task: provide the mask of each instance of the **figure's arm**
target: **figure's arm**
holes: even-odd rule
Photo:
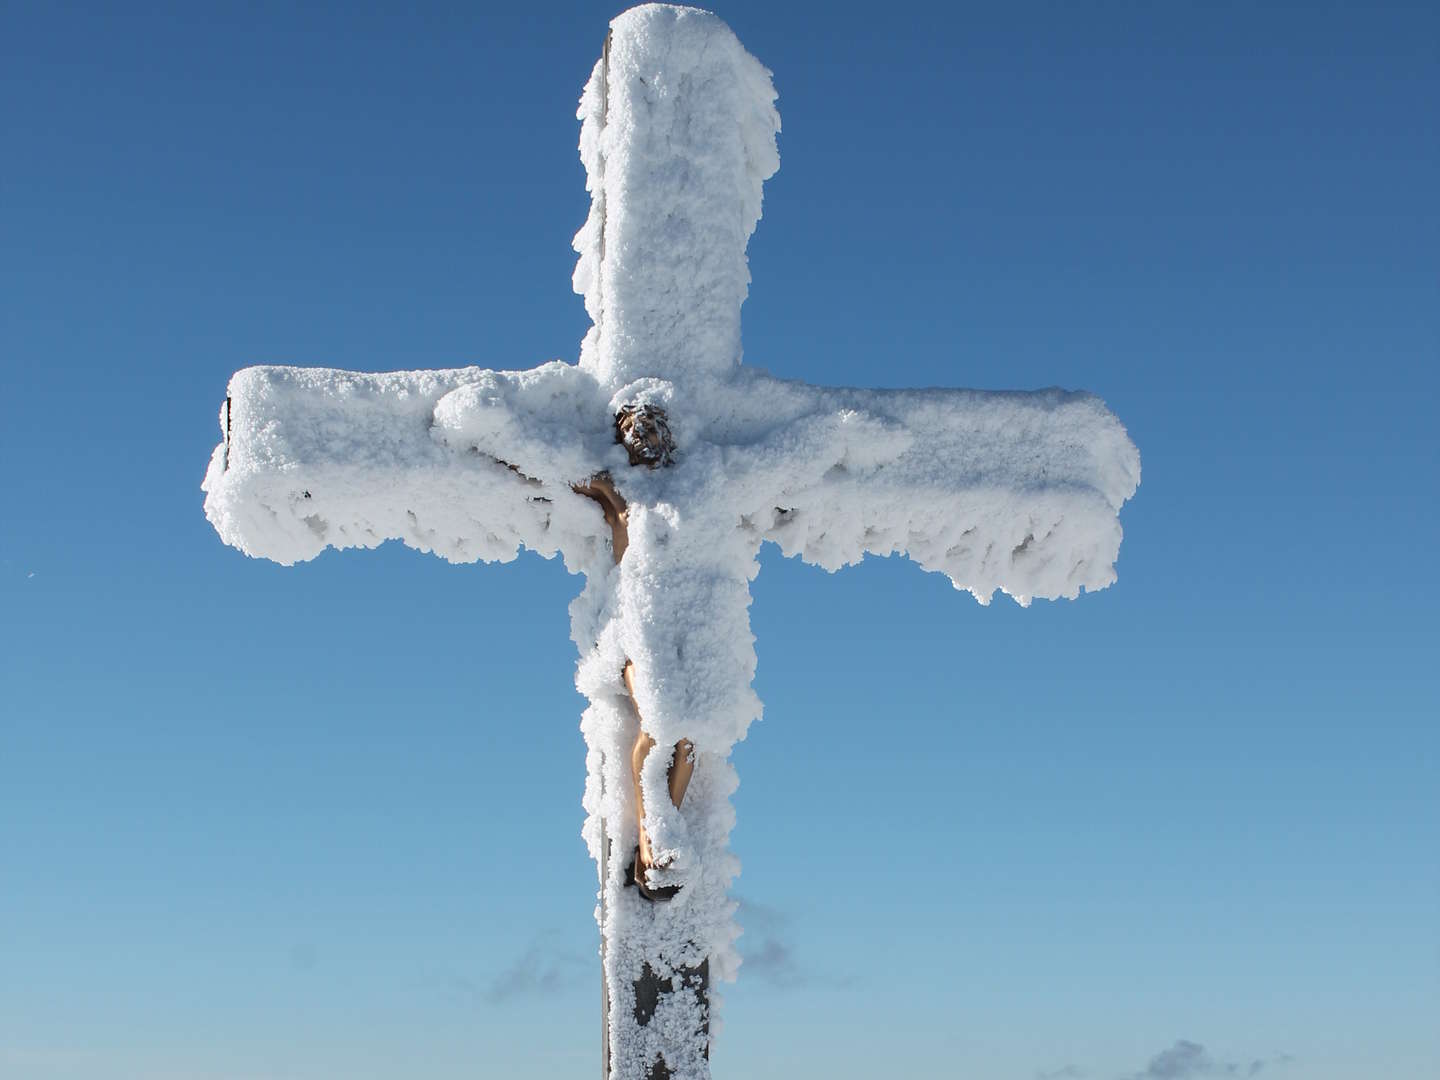
[[[224,439],[214,453],[204,483],[207,514],[224,540],[251,555],[288,564],[313,558],[325,548],[372,547],[392,538],[456,562],[510,560],[522,545],[548,556],[598,543],[593,512],[561,486],[601,468],[611,439],[608,413],[592,379],[572,366],[555,363],[528,372],[496,372],[479,369],[361,374],[316,368],[256,367],[235,374],[221,418]]]

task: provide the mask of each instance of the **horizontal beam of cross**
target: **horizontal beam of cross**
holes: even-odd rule
[[[1072,596],[1111,584],[1121,536],[1117,512],[1139,481],[1139,458],[1123,428],[1098,398],[1082,393],[818,388],[742,368],[731,378],[707,389],[709,420],[680,408],[670,412],[688,454],[687,484],[710,485],[736,508],[736,525],[804,560],[834,570],[872,554],[903,554],[986,601],[997,588],[1019,599]],[[522,373],[467,369],[368,375],[322,369],[256,367],[237,373],[230,386],[228,437],[207,474],[207,512],[224,539],[252,555],[287,564],[312,558],[326,548],[371,547],[392,539],[456,562],[509,561],[523,546],[579,569],[604,546],[608,532],[594,503],[571,492],[571,485],[608,469],[624,482],[643,483],[614,439],[614,402],[588,372],[556,362]]]

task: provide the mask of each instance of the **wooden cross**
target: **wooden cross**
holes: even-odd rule
[[[739,867],[728,846],[736,777],[728,755],[761,709],[751,685],[756,660],[747,609],[763,542],[831,571],[873,555],[902,554],[987,602],[997,588],[1020,600],[1073,596],[1111,584],[1121,536],[1117,512],[1139,483],[1139,453],[1102,402],[1086,393],[864,390],[807,386],[740,365],[740,310],[749,282],[745,250],[760,213],[762,183],[777,169],[775,95],[767,72],[716,17],[693,9],[648,4],[617,17],[581,100],[581,149],[593,198],[574,281],[593,320],[576,365],[555,362],[527,371],[456,370],[361,374],[322,369],[255,366],[234,375],[222,417],[224,435],[205,478],[206,512],[226,543],[287,565],[332,548],[373,547],[392,539],[456,562],[510,561],[522,546],[563,561],[587,582],[571,610],[588,754],[584,836],[599,866],[605,1075],[627,1080],[709,1076],[709,978],[733,979],[739,966],[729,886]]]

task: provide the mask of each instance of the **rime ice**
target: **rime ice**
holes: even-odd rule
[[[739,312],[749,283],[745,247],[760,215],[762,182],[777,169],[775,95],[767,72],[718,19],[697,10],[650,5],[622,14],[581,98],[581,151],[589,176],[592,213],[576,238],[575,284],[593,321],[576,365],[555,362],[526,371],[457,370],[366,374],[284,367],[251,367],[231,379],[222,441],[205,476],[206,513],[224,540],[248,554],[288,564],[313,558],[326,548],[372,547],[391,539],[459,563],[512,560],[522,546],[563,560],[587,582],[571,609],[588,754],[585,838],[598,860],[602,830],[615,844],[603,896],[613,1076],[642,1078],[660,1053],[676,1077],[709,1076],[694,995],[670,994],[648,1024],[635,1021],[630,987],[645,963],[679,969],[709,957],[713,977],[731,980],[739,967],[728,887],[740,866],[728,849],[736,777],[728,756],[762,708],[750,686],[757,663],[747,613],[762,542],[831,571],[873,555],[904,555],[987,603],[997,589],[1017,599],[1070,597],[1112,584],[1121,535],[1117,512],[1139,483],[1139,453],[1101,400],[1084,393],[866,390],[805,386],[740,364]],[[661,749],[647,759],[643,777],[649,834],[670,865],[651,879],[683,886],[674,900],[651,904],[623,885],[624,864],[638,837],[627,763],[637,727],[620,674],[627,658],[637,668],[636,705]],[[613,435],[618,407],[647,402],[666,410],[679,452],[670,468],[633,468]],[[617,566],[599,507],[571,487],[606,470],[630,507],[629,550]],[[696,773],[680,810],[664,796],[668,746],[685,737],[696,745]]]

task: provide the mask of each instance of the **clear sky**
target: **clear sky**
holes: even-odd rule
[[[1437,483],[1440,17],[1434,4],[734,4],[719,11],[775,75],[785,130],[752,255],[746,361],[813,383],[1091,388],[1125,421],[1145,460],[1113,589],[1077,601],[987,608],[898,559],[827,575],[766,552],[752,610],[766,715],[737,750],[741,919],[750,963],[725,995],[716,1077],[1182,1080],[1226,1073],[1292,1080],[1426,1080],[1440,1074],[1440,701],[1436,689]],[[284,569],[223,548],[202,515],[199,487],[229,373],[259,361],[384,369],[573,360],[587,320],[569,285],[572,236],[588,212],[573,110],[614,8],[607,4],[479,5],[10,3],[0,7],[0,1070],[3,1080],[390,1080],[595,1076],[600,1034],[592,869],[579,836],[583,760],[566,605],[580,585],[553,562],[457,567],[393,546]]]

